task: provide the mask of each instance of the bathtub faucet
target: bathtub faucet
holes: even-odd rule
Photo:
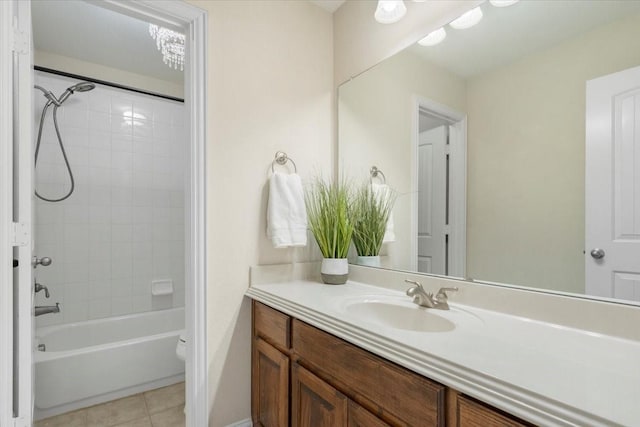
[[[36,306],[35,309],[35,316],[38,316],[49,313],[59,313],[60,311],[59,303],[55,303],[57,304],[54,306]]]

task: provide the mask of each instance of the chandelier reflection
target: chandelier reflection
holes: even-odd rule
[[[153,24],[149,24],[149,32],[151,36],[156,42],[157,47],[163,56],[163,62],[169,66],[177,70],[178,66],[182,72],[184,68],[185,35],[163,27]]]

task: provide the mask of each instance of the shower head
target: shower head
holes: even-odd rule
[[[92,90],[95,88],[95,84],[88,82],[81,82],[68,88],[67,90],[71,91],[72,93],[77,91],[78,92],[84,92]]]
[[[95,84],[88,82],[80,82],[66,89],[58,98],[50,91],[38,85],[33,86],[42,91],[44,95],[49,101],[49,103],[53,103],[58,107],[62,105],[67,98],[75,92],[84,92],[89,91],[95,88]]]
[[[60,97],[57,105],[61,105],[67,98],[75,92],[84,92],[89,91],[95,88],[95,84],[88,82],[80,82],[66,89],[64,93]]]

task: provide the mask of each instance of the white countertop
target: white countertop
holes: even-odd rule
[[[339,286],[325,285],[310,281],[293,281],[284,283],[252,285],[247,292],[248,296],[401,365],[512,414],[542,426],[640,426],[640,343],[633,341],[450,302],[451,312],[436,310],[437,314],[452,321],[457,326],[448,332],[421,332],[387,327],[351,314],[347,308],[348,302],[367,297],[383,296],[411,300],[401,292],[354,282]]]

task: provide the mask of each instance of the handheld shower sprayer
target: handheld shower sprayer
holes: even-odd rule
[[[59,202],[67,199],[73,192],[75,188],[75,183],[73,175],[67,156],[59,129],[57,118],[57,109],[75,92],[84,92],[89,91],[95,88],[95,84],[88,82],[81,82],[67,88],[58,98],[50,91],[38,85],[33,86],[40,90],[48,100],[43,109],[41,116],[35,151],[34,168],[37,166],[44,122],[48,108],[53,104],[53,118],[54,126],[62,155],[65,162],[69,177],[71,186],[69,192],[61,198],[54,199],[42,197],[35,189],[35,195],[42,200],[53,202]]]
[[[95,88],[95,84],[88,82],[81,82],[69,87],[58,97],[57,97],[50,91],[38,85],[34,85],[34,87],[42,91],[45,97],[52,103],[57,107],[61,106],[74,92],[84,92],[89,91]]]
[[[88,82],[80,82],[68,88],[60,95],[59,99],[59,103],[62,104],[70,96],[76,92],[84,92],[89,91],[95,88],[95,84]]]

